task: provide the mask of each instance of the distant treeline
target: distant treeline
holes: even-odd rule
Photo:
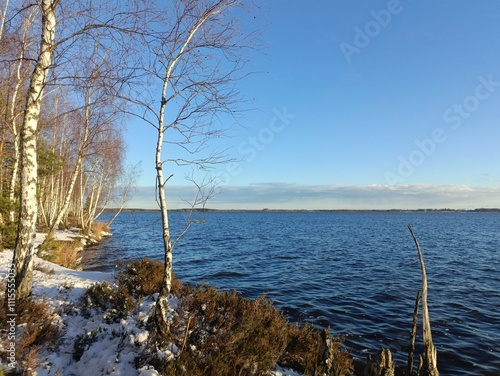
[[[270,209],[266,208],[260,209],[213,209],[209,208],[201,209],[182,208],[180,209],[170,209],[169,212],[187,212],[191,211],[200,212],[347,212],[358,212],[362,213],[377,212],[452,212],[456,213],[465,212],[500,212],[500,208],[488,208],[466,209],[450,209],[446,208],[440,209],[354,209],[314,209],[310,210],[304,209]],[[158,209],[126,208],[121,211],[126,212],[155,212],[160,210]],[[105,208],[103,212],[115,212],[120,209],[115,208]]]

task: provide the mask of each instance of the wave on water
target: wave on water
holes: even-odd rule
[[[343,333],[346,337],[345,345],[355,359],[364,360],[367,352],[374,353],[383,347],[391,349],[398,365],[405,365],[416,292],[422,286],[417,252],[406,224],[411,223],[420,243],[425,260],[429,285],[428,301],[434,342],[438,351],[438,367],[442,375],[500,375],[500,249],[500,213],[350,213],[208,212],[204,224],[193,227],[174,249],[174,270],[177,277],[188,283],[207,283],[226,290],[236,289],[250,299],[266,294],[292,321],[305,322],[331,328],[333,333]],[[163,256],[159,213],[121,213],[112,226],[113,235],[96,248],[86,250],[87,266],[93,270],[111,270],[120,259],[148,257],[161,260]],[[170,222],[173,236],[182,230],[185,220],[182,213],[172,213]],[[418,336],[417,350],[423,346]]]

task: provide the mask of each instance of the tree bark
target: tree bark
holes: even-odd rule
[[[395,372],[395,364],[392,360],[392,355],[389,349],[382,349],[373,357],[368,355],[367,363],[364,372],[364,376],[394,376]]]
[[[171,78],[177,64],[183,57],[185,52],[191,41],[197,32],[210,17],[221,12],[223,7],[217,4],[205,11],[189,31],[185,39],[179,46],[178,52],[174,59],[166,67],[162,90],[162,94],[157,128],[158,132],[155,161],[157,173],[157,183],[158,195],[162,219],[163,229],[162,233],[164,248],[164,275],[154,313],[154,329],[157,341],[165,338],[169,334],[168,313],[168,296],[171,290],[172,274],[172,248],[168,217],[168,211],[165,190],[165,186],[168,180],[164,178],[163,169],[162,148],[164,140],[164,134],[167,128],[165,124],[165,111],[167,103],[167,94],[169,87]]]
[[[27,95],[24,117],[21,130],[21,189],[18,231],[13,260],[15,270],[16,299],[23,299],[31,296],[33,267],[34,239],[36,232],[36,224],[38,211],[37,194],[37,133],[43,93],[52,60],[55,39],[56,17],[56,7],[59,0],[41,0],[40,7],[42,18],[42,32],[38,59],[31,77]]]
[[[13,163],[11,179],[9,187],[9,199],[12,204],[15,200],[16,185],[18,181],[18,174],[20,159],[20,135],[18,129],[17,119],[21,113],[16,113],[17,100],[20,89],[24,79],[22,76],[22,71],[25,54],[26,51],[29,47],[28,39],[29,35],[29,31],[32,25],[34,10],[32,10],[26,19],[24,26],[22,40],[22,47],[19,56],[19,60],[16,69],[16,83],[13,89],[11,101],[9,109],[8,122],[11,129],[13,140],[14,161]],[[10,222],[14,222],[15,218],[15,211],[13,208],[9,215]],[[7,11],[8,1],[5,6]]]
[[[417,327],[418,319],[418,309],[420,302],[421,297],[421,293],[418,289],[415,304],[413,319],[412,332],[411,330],[410,337],[410,343],[408,355],[408,374],[409,376],[413,375],[413,359],[415,348],[415,343]]]

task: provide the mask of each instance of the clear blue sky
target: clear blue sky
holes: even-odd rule
[[[500,207],[500,2],[495,0],[469,1],[450,0],[326,1],[273,0],[256,2],[259,7],[249,28],[264,30],[261,38],[267,48],[253,55],[253,70],[262,72],[240,83],[240,89],[255,110],[243,114],[241,126],[232,130],[229,137],[221,142],[239,162],[230,166],[219,166],[214,173],[221,175],[221,193],[207,206],[222,208],[270,208],[331,209],[451,207],[455,208]],[[154,163],[155,129],[130,122],[127,131],[128,157],[130,164],[142,160],[143,171],[138,190],[128,207],[154,208]],[[172,207],[183,207],[178,197],[190,193],[182,173],[174,173],[168,193]]]

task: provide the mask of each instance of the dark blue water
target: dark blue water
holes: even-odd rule
[[[423,250],[429,285],[428,301],[434,341],[438,351],[438,367],[442,375],[500,375],[500,213],[455,213],[439,212],[385,213],[252,212],[234,213],[211,212],[206,214],[206,222],[191,228],[185,237],[176,244],[174,251],[174,270],[177,276],[186,282],[198,283],[202,281],[226,289],[238,289],[244,296],[253,298],[265,293],[294,321],[308,321],[321,326],[330,326],[333,333],[346,335],[345,345],[355,358],[362,359],[381,348],[390,348],[398,365],[405,365],[416,292],[422,285],[417,251],[407,227],[411,223]],[[153,212],[121,213],[112,226],[113,236],[102,243],[98,248],[87,251],[87,269],[111,269],[118,259],[149,257],[162,260],[160,214]],[[170,223],[174,235],[180,233],[186,222],[187,213],[172,213]]]

